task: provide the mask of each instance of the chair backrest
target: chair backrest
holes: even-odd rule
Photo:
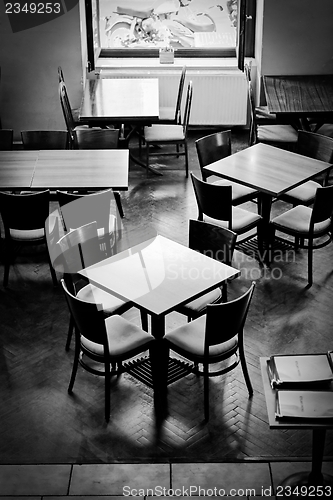
[[[175,123],[180,124],[181,122],[181,105],[184,87],[186,74],[186,66],[183,66],[180,78],[176,103],[175,114]]]
[[[59,96],[62,109],[67,129],[71,139],[73,140],[73,129],[75,128],[75,124],[69,99],[66,86],[64,82],[62,81],[63,82],[59,82]]]
[[[120,129],[88,129],[79,129],[74,131],[74,145],[75,149],[117,149],[119,145],[119,139]]]
[[[234,250],[237,238],[237,234],[228,229],[205,222],[191,219],[189,222],[189,247],[205,255],[228,265],[231,265]]]
[[[201,180],[191,172],[191,177],[195,194],[199,212],[198,219],[203,221],[203,216],[204,214],[215,219],[228,222],[228,228],[232,228],[232,185],[221,185],[211,184]]]
[[[229,130],[214,133],[196,140],[195,143],[197,153],[202,176],[203,180],[206,180],[212,174],[206,173],[203,169],[204,167],[221,159],[231,155],[231,131]]]
[[[192,103],[193,85],[191,80],[188,84],[186,99],[184,114],[183,123],[184,135],[186,138],[189,123],[191,110]]]
[[[65,82],[64,77],[63,71],[61,67],[62,66],[58,66],[58,75],[59,83],[61,82]]]
[[[327,186],[325,187],[317,188],[316,196],[314,202],[311,220],[310,231],[314,224],[324,221],[330,218],[332,218],[333,214],[333,186]]]
[[[247,84],[248,99],[250,116],[249,139],[249,145],[254,145],[257,141],[257,126],[255,109],[255,105],[253,89],[251,79],[251,71],[249,67],[245,66],[245,73]]]
[[[13,130],[11,129],[0,129],[0,151],[12,150],[13,142]]]
[[[82,336],[93,342],[104,345],[107,348],[108,344],[104,315],[101,304],[96,304],[84,301],[75,296],[69,292],[63,279],[62,278],[61,282],[69,309],[74,319],[75,325]],[[107,355],[108,349],[104,349]]]
[[[205,354],[208,355],[209,346],[220,344],[229,340],[238,335],[239,337],[239,341],[242,342],[243,330],[249,309],[255,286],[255,282],[252,282],[251,287],[241,296],[234,300],[213,305],[208,305],[207,308],[206,324],[205,339]]]
[[[64,225],[65,230],[75,229],[85,225],[91,222],[96,222],[98,228],[104,228],[104,234],[109,233],[109,228],[111,205],[111,201],[115,198],[111,189],[110,189],[107,190],[85,195],[81,194],[76,194],[57,191],[57,196]]]
[[[49,208],[50,194],[49,190],[40,192],[23,194],[13,194],[0,192],[0,211],[5,228],[6,236],[10,237],[9,229],[26,230],[40,229],[45,227],[45,222],[49,215]]]
[[[58,150],[67,149],[68,145],[68,132],[65,130],[25,130],[21,132],[21,136],[24,149],[29,150]]]
[[[305,131],[299,130],[298,134],[297,153],[315,159],[327,162],[328,163],[333,164],[333,138],[316,133]]]
[[[97,263],[103,260],[104,256],[101,251],[98,236],[96,222],[92,222],[66,233],[57,243],[57,248],[54,253],[52,261],[57,271],[70,274],[75,274],[84,268]]]

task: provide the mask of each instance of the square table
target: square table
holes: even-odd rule
[[[30,188],[34,172],[38,157],[38,151],[0,151],[0,189],[5,190],[17,190],[28,189]]]
[[[152,316],[152,335],[156,338],[163,338],[165,331],[165,316],[179,306],[191,301],[221,285],[227,280],[240,275],[240,271],[195,251],[187,247],[162,236],[157,236],[117,254],[79,272],[96,286],[124,300],[132,301],[138,307]]]
[[[150,122],[159,118],[159,84],[157,78],[101,78],[99,79],[87,79],[84,88],[82,101],[79,114],[79,119],[92,125],[103,122],[124,124],[122,123]]]
[[[271,387],[267,365],[268,357],[261,357],[260,360],[261,373],[263,382],[269,425],[271,429],[278,429],[285,430],[296,429],[311,429],[313,433],[312,458],[312,467],[311,472],[303,472],[291,475],[284,480],[280,487],[280,497],[284,493],[290,498],[296,498],[288,492],[290,487],[292,491],[297,487],[304,486],[309,488],[308,494],[316,498],[315,494],[315,490],[310,494],[310,486],[327,486],[333,493],[333,477],[328,475],[323,475],[321,471],[325,441],[326,429],[333,429],[333,421],[322,421],[319,419],[276,419],[275,415],[276,403],[276,390]],[[327,494],[326,499],[332,495]],[[333,391],[332,383],[330,387]],[[320,495],[324,498],[326,496]]]
[[[333,116],[333,75],[290,75],[286,76],[263,76],[263,83],[268,109],[270,113],[274,113],[281,117],[285,117],[288,115],[292,118],[296,117],[300,119],[305,118],[316,118],[319,122],[323,123],[327,120],[332,120]],[[301,123],[304,128],[309,130],[306,120],[302,120]]]
[[[99,79],[87,79],[83,92],[83,96],[79,114],[79,120],[92,126],[104,124],[113,124],[121,126],[121,134],[120,141],[128,148],[131,136],[135,133],[140,134],[140,128],[145,125],[149,125],[158,120],[159,116],[159,82],[158,78],[101,78]],[[146,169],[146,165],[139,159],[130,154],[130,158],[137,164]],[[158,171],[149,166],[149,170],[156,175],[163,175]],[[129,129],[125,134],[123,125],[127,125]]]
[[[32,181],[31,188],[35,190],[41,189],[96,190],[111,188],[115,190],[128,190],[128,176],[129,154],[128,150],[123,150],[113,149],[111,150],[47,150],[39,152],[37,163]]]
[[[297,186],[315,177],[328,171],[333,166],[328,163],[307,157],[266,144],[260,143],[254,145],[204,167],[208,172],[221,177],[255,189],[259,191],[258,201],[264,225],[264,234],[268,235],[268,226],[270,218],[271,205],[273,197],[278,197]]]
[[[162,351],[161,340],[165,333],[165,316],[180,306],[220,286],[227,280],[240,275],[240,271],[162,236],[158,235],[83,270],[79,273],[96,286],[124,300],[133,302],[140,309],[151,315],[151,333],[159,341],[156,348],[158,353],[156,369],[158,373],[159,388],[166,386],[166,377],[167,369],[162,360]]]

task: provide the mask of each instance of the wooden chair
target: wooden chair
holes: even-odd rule
[[[159,123],[144,127],[144,138],[146,145],[146,158],[147,174],[148,176],[149,162],[150,156],[168,156],[172,155],[181,156],[185,156],[186,177],[188,177],[188,157],[187,134],[191,109],[192,97],[192,82],[190,81],[188,86],[184,116],[182,124],[159,124]],[[173,145],[180,146],[184,146],[184,150],[180,152],[179,147],[176,152],[161,152],[158,150],[151,150],[151,146]]]
[[[0,151],[7,151],[12,150],[13,146],[13,130],[11,129],[0,129]]]
[[[195,220],[189,220],[189,248],[198,251],[203,254],[230,266],[231,264],[237,237],[236,233],[228,229],[201,221]],[[224,283],[221,288],[218,288],[178,308],[176,311],[187,316],[189,321],[200,316],[206,312],[208,304],[218,303],[227,301],[227,283]]]
[[[59,239],[57,246],[51,258],[53,265],[57,271],[63,273],[65,282],[69,291],[81,300],[91,303],[100,303],[105,316],[107,317],[114,314],[122,314],[134,306],[131,302],[122,300],[85,281],[78,273],[81,269],[100,262],[105,259],[105,255],[100,246],[99,241],[96,222],[92,222],[81,227],[74,229]],[[70,316],[66,345],[66,350],[69,350],[73,332],[74,324],[73,317]]]
[[[204,167],[221,159],[231,155],[231,130],[227,130],[208,135],[197,140],[195,142],[202,178],[205,182],[212,175],[204,169]],[[213,182],[213,184],[220,185],[232,185],[232,202],[234,206],[238,205],[257,198],[258,192],[254,189],[239,184],[239,183],[221,179],[220,179]]]
[[[252,145],[258,142],[262,142],[287,149],[294,150],[298,138],[298,134],[296,130],[292,125],[284,124],[259,124],[257,117],[251,80],[249,80],[247,72],[245,72],[247,77],[248,91],[248,97],[250,113],[250,124],[249,145]]]
[[[238,236],[245,235],[241,241],[237,241],[236,245],[253,237],[253,234],[246,234],[254,228],[257,228],[258,244],[260,255],[264,255],[261,252],[263,248],[262,221],[262,217],[259,215],[232,205],[232,189],[231,185],[223,185],[211,184],[203,181],[197,177],[191,172],[191,177],[198,208],[198,220],[224,227],[236,233]]]
[[[163,340],[167,349],[171,350],[188,359],[194,363],[194,372],[204,376],[204,408],[205,420],[209,421],[209,377],[222,375],[234,369],[240,362],[247,387],[250,397],[254,393],[248,372],[244,349],[244,328],[255,286],[253,281],[248,291],[238,298],[228,302],[212,305],[207,305],[207,314],[200,317],[166,334]],[[216,371],[210,372],[208,366],[235,357],[233,363],[224,368],[219,367]],[[198,364],[203,364],[203,371],[198,370]]]
[[[181,106],[184,87],[186,74],[186,66],[184,66],[181,73],[178,90],[176,103],[176,107],[159,107],[159,118],[158,123],[181,124]]]
[[[65,122],[68,133],[69,134],[70,146],[73,147],[74,141],[74,136],[73,132],[78,128],[85,128],[88,124],[82,123],[84,122],[78,121],[78,117],[74,117],[73,111],[71,107],[68,95],[66,84],[62,80],[59,84],[59,96]]]
[[[5,264],[3,284],[6,288],[8,285],[10,265],[17,250],[17,245],[35,245],[46,244],[45,223],[49,216],[49,209],[50,193],[48,189],[47,191],[25,194],[15,194],[0,192],[0,211],[4,225],[5,241]],[[48,254],[47,254],[52,278],[54,286],[57,286],[57,279]]]
[[[68,149],[69,143],[69,136],[67,130],[25,130],[21,132],[21,136],[24,149],[29,150],[59,150]]]
[[[110,188],[109,190],[101,191],[89,194],[77,194],[57,191],[57,199],[59,203],[64,229],[66,232],[80,227],[92,222],[96,221],[101,245],[105,252],[106,256],[112,255],[116,250],[118,229],[116,216],[111,213],[111,203],[113,199],[113,192]]]
[[[79,362],[85,370],[95,375],[104,376],[105,386],[105,419],[108,423],[110,416],[110,381],[111,375],[126,370],[120,369],[111,372],[110,367],[116,364],[121,367],[121,363],[145,351],[150,350],[155,342],[154,338],[149,334],[120,316],[116,314],[105,319],[101,305],[97,303],[90,303],[80,299],[69,292],[63,280],[62,284],[68,306],[75,323],[75,351],[72,372],[67,392],[72,393]],[[85,362],[85,357],[104,366],[102,372]]]
[[[302,155],[329,163],[333,165],[333,138],[319,134],[300,130],[298,133],[297,152]],[[280,199],[295,206],[300,204],[303,205],[312,205],[314,201],[316,194],[318,188],[327,185],[330,172],[328,172],[325,178],[321,179],[308,181],[280,196],[279,199]]]
[[[91,129],[87,128],[85,129],[76,129],[73,131],[74,147],[76,149],[116,149],[119,147],[119,143],[120,129]],[[122,218],[124,217],[124,213],[121,200],[121,196],[118,191],[114,191],[114,195],[117,206],[119,213]]]
[[[272,244],[275,238],[275,230],[295,237],[295,248],[304,248],[308,250],[308,285],[311,286],[313,282],[313,250],[328,245],[332,240],[333,192],[333,186],[317,187],[313,208],[302,205],[298,205],[291,209],[272,219],[270,223]],[[307,246],[303,241],[308,240]]]

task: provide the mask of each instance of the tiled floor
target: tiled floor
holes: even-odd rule
[[[282,496],[278,485],[287,477],[297,472],[310,470],[311,464],[307,462],[252,462],[243,463],[209,463],[134,464],[48,465],[0,465],[0,496],[1,500],[25,497],[34,500],[47,496],[48,500],[70,496],[85,499],[110,496],[114,497],[135,496],[173,496],[179,498],[191,496],[207,497],[228,495],[237,498],[249,498],[253,496],[265,498],[278,498]],[[322,470],[324,474],[333,474],[333,463],[323,463]],[[333,497],[327,494],[326,498]]]

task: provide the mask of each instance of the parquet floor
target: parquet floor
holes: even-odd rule
[[[250,375],[254,388],[254,397],[249,401],[240,367],[224,377],[211,380],[211,420],[204,425],[202,381],[192,374],[171,385],[168,392],[167,416],[163,421],[157,421],[154,411],[152,390],[127,374],[112,380],[111,401],[111,419],[107,426],[104,421],[103,380],[79,369],[73,395],[69,396],[67,391],[73,356],[73,347],[66,353],[65,346],[68,323],[68,312],[60,287],[53,288],[44,250],[38,250],[34,254],[22,253],[11,270],[8,290],[0,286],[0,464],[150,462],[213,462],[264,459],[276,460],[301,458],[308,459],[311,455],[311,431],[273,431],[269,429],[259,365],[259,357],[279,353],[321,352],[332,349],[333,327],[333,244],[315,253],[315,268],[314,285],[306,289],[306,255],[301,251],[294,256],[285,254],[269,268],[261,268],[255,259],[236,250],[234,264],[242,270],[241,277],[229,285],[230,299],[245,290],[253,278],[257,284],[247,323],[245,342]],[[122,195],[125,214],[124,227],[126,231],[139,231],[142,237],[154,231],[186,245],[188,236],[188,219],[198,216],[190,179],[185,179],[182,158],[159,162],[154,165],[163,171],[163,176],[146,176],[144,170],[131,165],[129,191]],[[191,134],[190,169],[199,173],[193,139],[208,133],[196,131]],[[171,329],[185,321],[184,317],[172,312],[167,318],[166,328]],[[325,459],[333,459],[333,432],[327,431]],[[233,135],[234,151],[245,146],[243,133],[235,131]],[[137,309],[126,312],[125,317],[139,324],[140,318]],[[287,209],[285,205],[274,203],[273,212]],[[256,206],[250,202],[246,208],[256,211]],[[2,284],[3,269],[0,265],[0,280]]]

